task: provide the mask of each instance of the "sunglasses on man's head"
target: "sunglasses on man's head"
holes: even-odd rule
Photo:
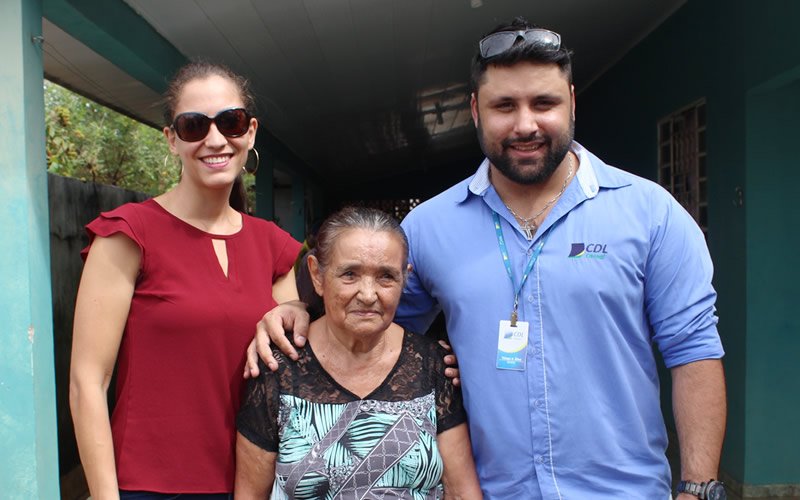
[[[479,43],[481,57],[485,59],[496,56],[510,49],[520,37],[524,40],[526,45],[531,44],[540,46],[545,49],[555,51],[559,50],[561,45],[561,38],[559,34],[545,29],[535,28],[525,30],[496,32],[485,37]]]
[[[244,108],[234,108],[221,111],[213,117],[197,112],[182,113],[176,116],[171,126],[181,140],[188,142],[196,142],[206,138],[212,122],[216,125],[217,130],[224,136],[233,138],[242,136],[249,130],[250,126],[251,115]]]

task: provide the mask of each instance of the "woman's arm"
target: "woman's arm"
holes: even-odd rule
[[[444,466],[443,478],[445,499],[483,499],[482,494],[476,473],[467,424],[463,423],[437,434],[437,442]]]
[[[252,499],[263,500],[269,497],[275,478],[275,466],[277,454],[264,450],[251,442],[240,433],[237,433],[236,450],[236,470],[234,496],[237,500],[248,500]]]
[[[273,297],[278,304],[286,302],[299,300],[299,295],[297,290],[294,270],[290,269],[287,273],[281,276],[273,283],[272,292]]]
[[[247,347],[246,361],[243,374],[245,378],[256,378],[259,374],[258,362],[259,356],[273,370],[277,369],[277,362],[272,354],[268,333],[277,329],[282,333],[284,342],[290,345],[285,336],[285,328],[290,328],[294,326],[300,330],[294,330],[304,336],[308,327],[309,321],[308,314],[303,303],[299,301],[299,295],[297,290],[294,270],[292,269],[284,275],[279,277],[273,284],[273,297],[278,304],[277,306],[265,314],[256,326],[256,332],[254,338]],[[298,354],[290,347],[294,360]],[[276,345],[285,350],[281,343]]]
[[[108,411],[107,392],[130,307],[141,258],[139,247],[125,235],[118,233],[108,237],[96,237],[89,251],[83,271],[76,301],[71,360],[69,400],[80,455],[92,497],[101,500],[117,498],[119,494],[115,466],[115,459]]]

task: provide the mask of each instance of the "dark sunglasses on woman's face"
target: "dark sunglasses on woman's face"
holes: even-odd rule
[[[197,112],[182,113],[176,116],[171,126],[181,140],[188,142],[196,142],[206,138],[212,122],[216,125],[217,130],[226,137],[239,137],[245,134],[250,128],[251,115],[244,108],[234,108],[221,111],[213,117]]]

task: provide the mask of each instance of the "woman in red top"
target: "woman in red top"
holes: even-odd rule
[[[292,267],[301,245],[272,223],[242,214],[238,187],[249,150],[253,148],[258,124],[246,81],[222,66],[194,61],[178,71],[168,90],[165,135],[172,153],[180,158],[183,176],[172,190],[142,203],[131,203],[102,214],[87,226],[91,245],[83,252],[86,260],[77,297],[71,367],[70,401],[80,454],[93,498],[229,498],[233,490],[235,415],[239,407],[246,348],[263,313],[278,303],[298,299]],[[115,410],[109,420],[106,395],[115,362],[118,366]]]

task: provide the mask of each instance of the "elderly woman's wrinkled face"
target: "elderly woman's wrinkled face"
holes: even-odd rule
[[[354,335],[369,335],[383,332],[392,323],[400,298],[404,282],[404,256],[403,247],[398,236],[386,231],[375,232],[363,229],[350,229],[341,233],[333,246],[327,266],[323,271],[314,266],[310,268],[316,291],[323,297],[327,320],[332,327]]]

